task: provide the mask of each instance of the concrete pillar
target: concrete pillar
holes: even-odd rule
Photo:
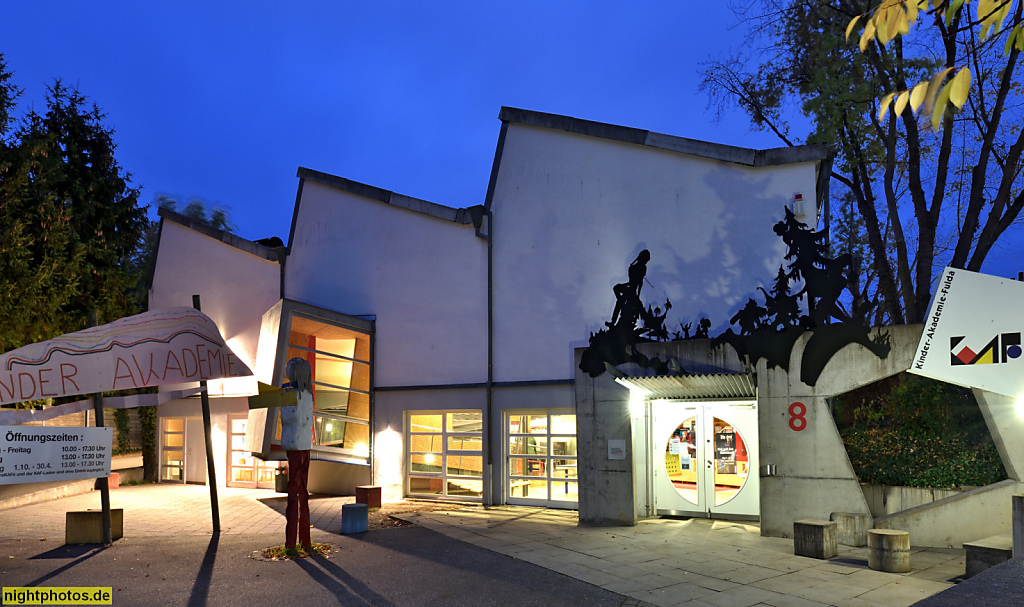
[[[1024,495],[1014,495],[1012,498],[1012,526],[1013,548],[1013,557],[1020,557],[1024,556]]]

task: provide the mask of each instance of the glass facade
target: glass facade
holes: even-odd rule
[[[409,412],[407,416],[407,444],[406,458],[407,494],[414,496],[448,497],[476,501],[482,499],[483,487],[483,466],[482,443],[483,418],[481,410],[464,410],[440,412]]]
[[[511,413],[507,415],[506,456],[506,494],[508,503],[575,508],[578,503],[578,491],[576,425],[576,415],[545,412],[530,413]]]
[[[167,481],[184,482],[184,418],[164,418],[162,421],[161,442],[160,481]]]

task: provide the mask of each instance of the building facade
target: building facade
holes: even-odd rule
[[[310,489],[345,495],[361,484],[381,484],[386,495],[575,508],[586,499],[613,499],[589,483],[604,483],[602,475],[579,473],[609,459],[620,437],[610,427],[595,432],[593,415],[580,419],[576,351],[613,316],[614,285],[625,282],[627,266],[643,249],[651,252],[643,294],[644,302],[672,301],[672,318],[694,325],[705,316],[721,332],[759,285],[767,286],[779,268],[785,248],[772,229],[788,207],[813,225],[824,201],[829,171],[823,146],[760,151],[717,145],[624,127],[504,107],[486,199],[462,209],[436,204],[302,167],[287,247],[271,248],[200,226],[164,211],[150,306],[188,305],[196,293],[236,353],[252,365],[257,377],[210,386],[215,418],[227,483],[268,486],[281,455],[273,411],[249,412],[244,397],[255,392],[255,380],[280,386],[285,361],[299,355],[313,363],[317,410]],[[205,481],[198,401],[182,400],[160,406],[162,480]],[[749,477],[757,436],[732,447],[731,480]],[[710,412],[711,432],[726,442],[729,429]],[[739,399],[753,406],[756,427],[756,398],[744,392]]]

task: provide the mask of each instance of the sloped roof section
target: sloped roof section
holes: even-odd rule
[[[297,172],[298,178],[374,200],[387,204],[440,219],[463,225],[474,225],[479,223],[479,216],[475,216],[483,211],[482,207],[461,208],[457,209],[420,199],[403,195],[373,186],[300,166]]]
[[[228,245],[248,253],[273,262],[279,261],[278,252],[274,249],[240,237],[234,234],[210,226],[167,208],[159,208],[157,214],[161,218],[220,241]]]
[[[771,166],[805,162],[817,162],[827,159],[828,153],[825,144],[816,144],[758,150],[713,143],[658,133],[646,130],[592,121],[566,116],[502,106],[498,118],[507,123],[516,123],[564,131],[572,133],[650,147],[700,157],[754,167]]]
[[[616,382],[631,389],[637,389],[646,392],[646,397],[651,399],[662,398],[697,399],[756,398],[756,387],[752,375],[744,373],[736,374],[717,374],[670,376],[626,377],[616,378]]]

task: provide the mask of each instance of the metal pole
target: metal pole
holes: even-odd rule
[[[97,480],[100,489],[103,533],[103,543],[107,545],[112,544],[111,517],[110,499],[109,488],[109,477],[102,477]],[[93,399],[95,418],[95,427],[104,427],[103,400],[102,392],[94,394]],[[97,326],[97,316],[94,310],[88,313],[89,319],[90,326]]]
[[[207,388],[207,381],[200,381],[206,455],[208,472],[208,483],[210,488],[211,504],[211,511],[214,533],[220,533],[219,507],[217,493],[217,487],[214,458],[212,447],[212,429],[209,399]],[[193,294],[193,307],[197,310],[201,310],[199,294]]]

